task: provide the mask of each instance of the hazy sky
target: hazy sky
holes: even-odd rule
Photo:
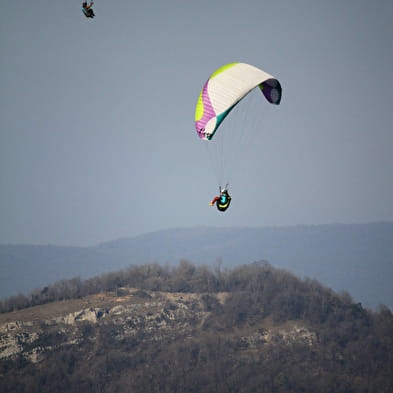
[[[17,1],[0,0],[0,243],[86,245],[166,228],[201,225],[218,226],[258,226],[393,221],[393,0],[268,1],[258,0],[161,1],[96,0],[94,21],[81,15],[80,1],[21,0]],[[282,104],[276,108],[261,101],[263,116],[253,140],[236,164],[239,169],[230,179],[233,202],[225,215],[207,205],[219,188],[203,142],[197,138],[194,128],[194,109],[199,92],[206,79],[216,68],[233,61],[247,62],[261,68],[278,78],[283,86]]]

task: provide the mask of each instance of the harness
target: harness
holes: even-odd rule
[[[225,211],[229,206],[231,201],[231,197],[227,194],[222,194],[217,202],[217,206],[218,210],[223,211]]]

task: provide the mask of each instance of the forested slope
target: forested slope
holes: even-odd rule
[[[178,266],[172,267],[154,264],[136,267],[87,280],[65,281],[43,289],[37,296],[35,306],[0,315],[0,381],[3,392],[223,392],[322,392],[357,392],[392,392],[393,358],[393,316],[388,308],[382,307],[377,311],[371,311],[354,302],[347,293],[337,294],[314,280],[302,280],[284,270],[276,269],[264,262],[223,270],[218,264],[215,270],[183,261]]]

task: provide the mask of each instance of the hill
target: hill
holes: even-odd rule
[[[392,389],[393,361],[393,314],[384,306],[376,312],[368,311],[345,294],[338,295],[314,280],[301,280],[287,271],[276,269],[265,263],[256,263],[225,270],[199,267],[184,261],[175,267],[149,265],[129,268],[125,271],[111,274],[111,280],[104,276],[96,278],[96,284],[105,282],[114,289],[28,308],[0,315],[0,379],[3,393],[54,392],[129,392],[212,392],[216,393],[287,392],[321,393],[370,392],[390,393]],[[81,282],[80,290],[91,288],[92,281]]]
[[[130,265],[154,262],[175,264],[182,259],[188,259],[197,264],[207,264],[213,266],[221,259],[223,266],[230,267],[258,260],[266,260],[278,267],[287,269],[302,277],[314,277],[336,291],[346,290],[356,299],[367,306],[374,307],[382,303],[393,309],[393,287],[390,279],[393,275],[393,223],[371,223],[367,224],[347,225],[343,224],[268,228],[211,228],[207,227],[171,229],[113,241],[90,247],[73,247],[10,245],[0,245],[0,297],[14,295],[20,292],[26,293],[37,287],[43,286],[58,280],[79,276],[84,278],[126,267]]]

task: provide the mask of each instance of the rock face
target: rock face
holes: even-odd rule
[[[116,327],[117,340],[144,332],[145,339],[158,340],[164,337],[180,335],[184,337],[191,336],[193,329],[202,327],[212,311],[207,311],[202,294],[154,292],[143,292],[125,288],[121,291],[127,295],[118,297],[113,294],[100,295],[99,301],[90,298],[87,303],[91,306],[73,311],[76,305],[71,301],[66,305],[70,311],[64,315],[54,315],[41,320],[40,315],[48,315],[47,308],[54,306],[46,305],[36,307],[34,319],[29,319],[27,315],[22,311],[15,313],[15,317],[20,319],[3,323],[0,327],[0,359],[14,358],[20,355],[31,362],[36,363],[42,360],[52,351],[59,347],[76,345],[85,340],[96,340],[95,333],[91,329],[86,334],[86,326],[93,327],[108,325]],[[298,324],[287,324],[287,327],[259,329],[241,337],[239,344],[242,348],[252,350],[262,343],[273,343],[278,341],[289,344],[295,342],[299,342],[311,346],[317,341],[316,334],[305,327]],[[226,292],[212,295],[219,304],[223,304],[227,296]]]

